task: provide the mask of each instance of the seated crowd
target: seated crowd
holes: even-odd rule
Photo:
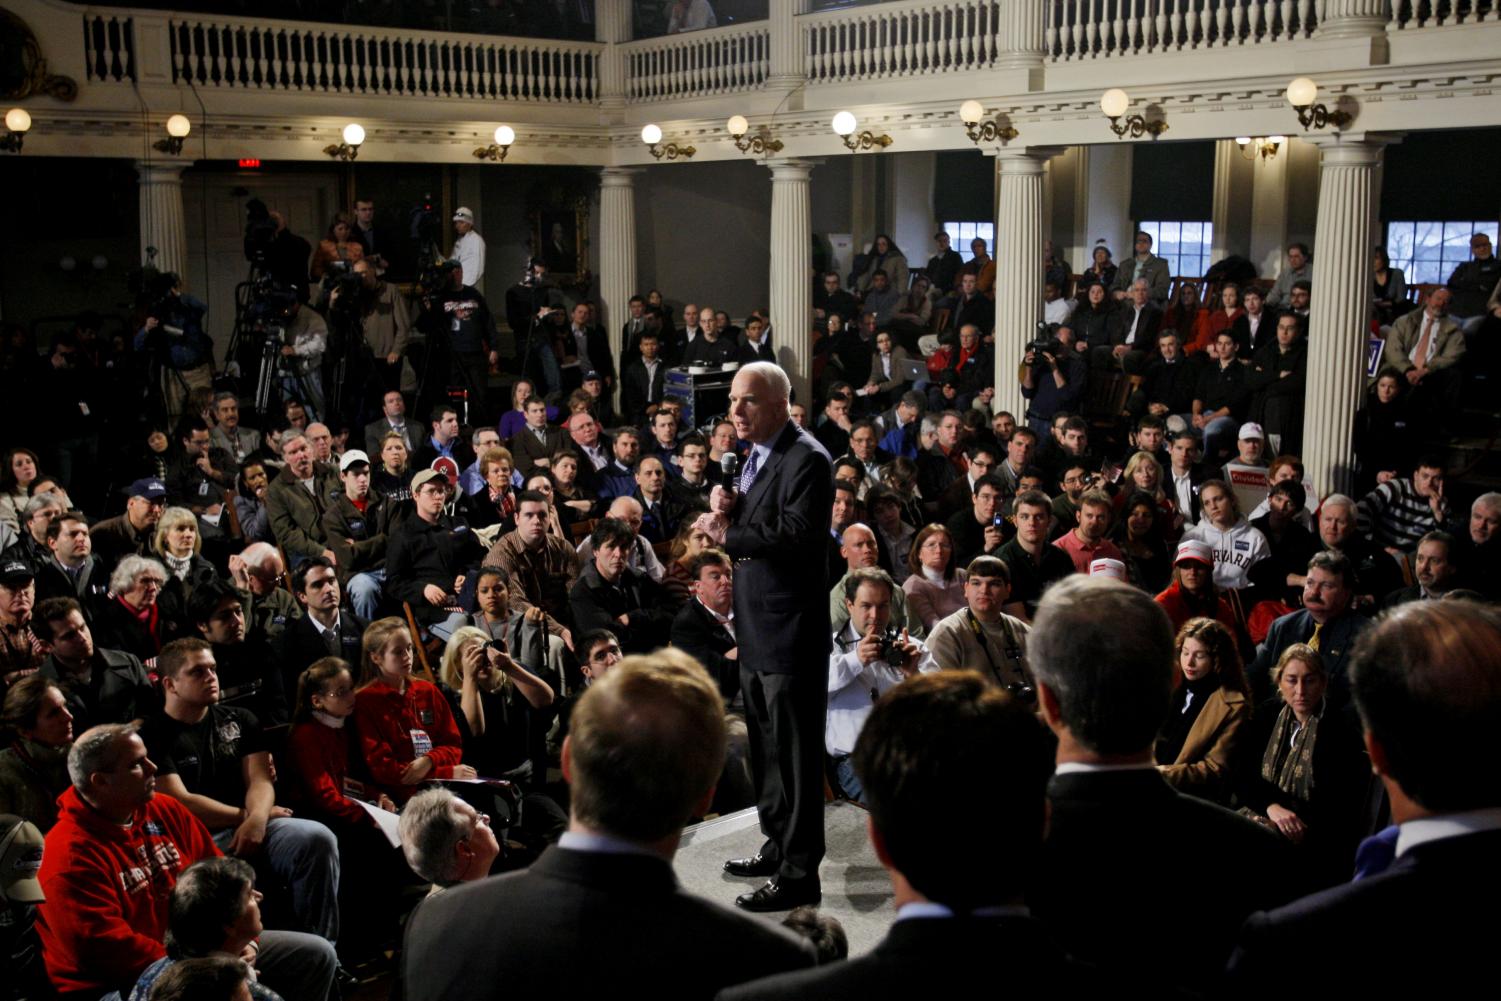
[[[669,996],[822,997],[843,979],[878,997],[924,982],[899,948],[964,955],[943,983],[995,949],[1053,966],[1047,982],[1081,996],[1107,975],[1201,996],[1279,983],[1346,985],[1293,930],[1325,943],[1335,915],[1364,925],[1426,901],[1446,871],[1421,818],[1454,813],[1491,848],[1497,807],[1476,775],[1500,707],[1501,493],[1451,505],[1442,459],[1422,453],[1411,415],[1459,385],[1444,380],[1447,291],[1430,294],[1411,350],[1397,317],[1359,430],[1359,497],[1316,495],[1298,456],[1307,341],[1306,247],[1272,289],[1220,281],[1213,311],[1176,294],[1145,233],[1120,267],[1102,246],[1082,279],[1045,249],[1047,334],[1026,354],[1021,418],[994,406],[994,266],[983,250],[963,264],[940,232],[939,252],[915,278],[890,238],[879,237],[849,283],[830,273],[819,285],[816,400],[795,401],[790,414],[828,451],[835,479],[827,540],[808,565],[827,588],[830,621],[824,749],[831,792],[869,809],[876,855],[892,875],[900,922],[873,957],[817,968],[809,942],[678,891],[669,866],[686,822],[756,805],[734,614],[735,565],[699,518],[746,445],[724,418],[684,427],[687,402],[663,391],[667,366],[771,360],[766,315],[735,328],[723,311],[632,299],[618,378],[582,310],[570,317],[592,368],[572,364],[577,390],[517,379],[509,412],[465,429],[463,407],[437,402],[420,429],[397,388],[359,440],[294,406],[261,430],[242,426],[234,392],[185,394],[171,437],[156,427],[118,503],[91,517],[41,465],[61,454],[47,437],[9,449],[0,472],[0,672],[3,676],[0,845],[41,861],[5,884],[0,948],[14,997],[250,997],[324,1001],[355,967],[396,946],[401,987],[410,999],[539,994],[608,983],[612,965],[562,962],[598,945],[571,916],[585,908],[620,935],[608,948]],[[1478,964],[1476,930],[1400,917],[1430,953]],[[1109,421],[1084,414],[1101,379],[1127,387]],[[910,916],[978,921],[950,934]],[[1180,938],[1169,971],[1158,938],[1171,926]],[[1448,740],[1464,755],[1460,770],[1427,743]]]

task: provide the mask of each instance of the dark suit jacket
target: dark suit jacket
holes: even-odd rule
[[[331,655],[322,636],[308,614],[304,614],[287,626],[282,637],[281,661],[285,690],[294,700],[297,689],[296,682],[302,671],[321,658]],[[341,651],[338,655],[352,665],[361,663],[361,639],[367,623],[348,610],[341,610],[338,627]]]
[[[625,653],[645,653],[667,643],[672,616],[667,597],[657,583],[644,573],[625,569],[614,586],[606,582],[591,561],[581,572],[568,597],[575,627],[580,633],[595,629],[608,629],[616,635]],[[629,618],[627,625],[617,621],[622,613]]]
[[[393,429],[389,421],[383,416],[377,420],[366,425],[364,429],[365,449],[373,464],[378,466],[382,442],[386,434]],[[422,426],[418,423],[403,416],[403,432],[409,454],[415,451],[418,442],[418,436],[422,434]]]
[[[1149,301],[1143,309],[1142,314],[1137,323],[1136,333],[1131,346],[1135,350],[1151,353],[1156,351],[1156,337],[1162,323],[1163,313]],[[1107,327],[1111,347],[1124,345],[1132,323],[1134,312],[1134,304],[1128,300],[1119,305],[1111,323]]]
[[[536,435],[530,427],[525,427],[512,436],[508,445],[513,457],[516,470],[524,476],[529,475],[538,459],[550,459],[554,453],[571,446],[571,439],[564,430],[548,425],[545,436],[545,443],[539,441]]]
[[[1300,998],[1417,996],[1433,991],[1435,983],[1482,983],[1492,976],[1496,926],[1493,903],[1501,893],[1501,869],[1494,861],[1501,850],[1501,831],[1489,831],[1434,841],[1411,848],[1381,874],[1324,891],[1269,912],[1254,914],[1245,924],[1229,970],[1235,994]]]
[[[1252,911],[1287,900],[1283,887],[1284,849],[1275,836],[1250,821],[1211,803],[1175,792],[1153,769],[1059,775],[1050,780],[1051,824],[1028,901],[1065,950],[1081,961],[1099,964],[1103,972],[1152,976],[1162,985],[1205,989],[1216,980],[1229,955],[1241,923]]]
[[[465,884],[422,902],[409,921],[405,939],[403,979],[406,1001],[498,1001],[516,998],[601,998],[620,993],[623,981],[648,987],[651,996],[676,999],[710,998],[721,988],[763,976],[812,966],[812,948],[784,930],[681,891],[667,862],[643,855],[587,853],[553,847],[527,870]]]
[[[687,652],[700,662],[716,681],[727,704],[735,697],[740,687],[740,665],[738,659],[727,659],[724,655],[737,647],[737,641],[695,597],[690,596],[686,603],[678,611],[671,626],[671,644]]]
[[[660,361],[649,385],[645,365],[638,360],[628,364],[622,373],[621,398],[622,420],[628,423],[643,421],[648,399],[662,400],[665,391],[665,374],[669,365],[664,361]]]
[[[749,490],[738,502],[724,542],[728,554],[736,560],[735,606],[742,661],[765,673],[791,673],[820,678],[826,671],[831,637],[825,576],[808,572],[808,554],[821,552],[830,531],[833,491],[831,457],[811,435],[790,422],[770,443],[771,450]]]
[[[721,991],[718,1001],[843,1001],[915,1001],[919,998],[949,998],[976,995],[978,985],[1003,983],[1006,997],[1080,997],[1086,988],[1081,971],[1069,960],[1035,919],[1021,915],[972,918],[916,918],[896,922],[871,953],[811,970],[781,974]]]
[[[1355,640],[1370,624],[1371,620],[1357,613],[1347,613],[1329,622],[1320,635],[1319,651],[1330,681],[1329,696],[1332,705],[1343,706],[1349,699],[1349,662]],[[1305,609],[1282,616],[1273,622],[1264,641],[1258,646],[1256,658],[1247,670],[1247,677],[1260,698],[1265,698],[1271,691],[1270,674],[1282,652],[1293,643],[1306,643],[1313,635],[1315,624],[1311,614]]]
[[[738,344],[738,352],[735,360],[743,365],[756,361],[776,362],[775,354],[769,342],[769,337],[763,337],[759,346],[753,346],[747,341],[743,339]]]
[[[595,325],[586,330],[586,349],[594,370],[604,377],[607,382],[611,383],[615,381],[616,371],[606,332],[602,326]],[[567,332],[572,341],[572,329],[571,324]]]

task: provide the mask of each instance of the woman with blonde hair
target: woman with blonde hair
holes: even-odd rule
[[[168,507],[161,514],[153,536],[152,548],[166,567],[166,579],[157,600],[165,617],[179,623],[186,623],[186,609],[193,592],[198,587],[217,578],[217,573],[211,563],[200,554],[202,541],[197,518],[191,510],[183,507]]]
[[[1205,617],[1190,620],[1178,633],[1174,653],[1182,676],[1173,697],[1172,710],[1158,738],[1155,755],[1160,775],[1179,791],[1219,803],[1229,799],[1231,762],[1239,740],[1251,718],[1250,693],[1234,634],[1220,622]]]
[[[409,466],[409,452],[401,432],[391,430],[382,437],[380,452],[372,470],[371,490],[394,502],[411,499],[410,485],[411,473]]]
[[[439,674],[440,688],[460,731],[465,757],[484,777],[510,780],[523,791],[519,827],[547,841],[557,840],[568,820],[562,809],[540,791],[546,776],[545,732],[555,696],[551,685],[518,662],[503,642],[492,641],[483,629],[468,625],[455,630],[443,652]]]
[[[1298,861],[1299,893],[1310,893],[1346,880],[1361,834],[1361,821],[1370,768],[1362,743],[1360,728],[1348,708],[1331,707],[1326,697],[1330,680],[1320,654],[1307,644],[1293,644],[1283,651],[1271,673],[1276,694],[1257,708],[1235,764],[1234,785],[1241,814],[1272,830],[1289,842]]]

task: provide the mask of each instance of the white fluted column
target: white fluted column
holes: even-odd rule
[[[1384,35],[1388,19],[1388,0],[1328,0],[1324,5],[1322,18],[1317,28],[1316,37],[1324,39],[1353,38]]]
[[[1028,69],[1042,66],[1044,57],[1046,0],[1009,0],[1001,6],[1001,19],[998,32],[995,65],[998,69]]]
[[[639,170],[632,168],[606,167],[601,170],[600,263],[601,319],[607,333],[613,357],[619,362],[623,351],[621,331],[627,315],[629,298],[637,293],[637,244],[635,216],[634,179]]]
[[[142,264],[151,263],[160,271],[181,274],[186,263],[186,234],[182,190],[183,164],[146,161],[137,161],[139,196],[139,229]],[[150,247],[155,249],[154,257],[149,254]]]
[[[1022,424],[1026,406],[1017,375],[1026,347],[1042,317],[1043,289],[1042,248],[1044,238],[1043,221],[1043,173],[1047,160],[1057,153],[1056,149],[1018,149],[999,149],[995,157],[998,180],[995,250],[996,275],[995,294],[995,398],[997,407],[1011,411]]]
[[[815,161],[803,159],[771,160],[767,165],[772,175],[769,293],[773,345],[779,365],[787,372],[798,400],[811,407],[812,335],[812,291],[811,220],[809,180]]]
[[[1320,495],[1351,490],[1353,429],[1366,378],[1366,349],[1371,311],[1372,249],[1375,244],[1371,222],[1374,177],[1386,140],[1324,135],[1310,140],[1322,148],[1309,325],[1308,376],[1305,400],[1303,457],[1306,469]]]
[[[770,0],[768,12],[769,26],[769,70],[766,87],[773,91],[789,94],[801,87],[805,79],[804,54],[801,34],[796,15],[804,12],[804,0]]]
[[[602,115],[609,117],[623,108],[625,104],[627,64],[622,44],[630,39],[632,17],[629,0],[596,0],[595,7],[596,41],[606,43],[600,55],[598,98]]]
[[[1234,157],[1240,156],[1237,144],[1232,140],[1221,139],[1216,142],[1211,216],[1213,233],[1212,238],[1211,260],[1219,261],[1229,254],[1230,218],[1232,203],[1232,181],[1235,164]]]

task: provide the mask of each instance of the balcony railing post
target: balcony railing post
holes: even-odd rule
[[[599,64],[598,99],[603,113],[617,112],[624,106],[627,89],[627,55],[620,45],[630,39],[632,20],[629,0],[597,0],[595,7],[596,27],[596,40],[606,44],[600,53]]]
[[[133,31],[136,80],[142,87],[159,86],[172,86],[174,82],[169,18],[165,15],[149,11],[135,11],[131,18],[131,27]]]
[[[1317,25],[1317,37],[1324,39],[1370,37],[1384,34],[1390,16],[1389,7],[1390,0],[1328,0],[1323,6],[1323,20]]]
[[[774,91],[788,94],[802,87],[805,82],[805,58],[803,38],[797,16],[806,11],[806,0],[770,0],[769,9],[770,42],[768,88]]]
[[[1045,54],[1046,0],[1008,0],[1000,5],[1000,16],[995,63],[997,69],[1026,71],[1033,79],[1029,81],[1029,89],[1041,86],[1040,76]]]

